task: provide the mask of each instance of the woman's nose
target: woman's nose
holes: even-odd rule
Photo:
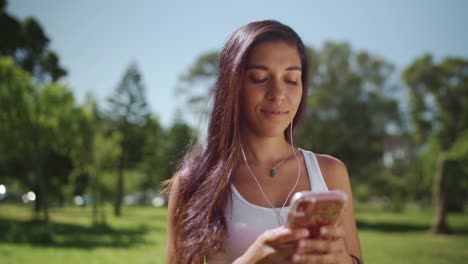
[[[273,78],[269,80],[267,94],[266,93],[266,98],[272,100],[278,100],[283,98],[285,94],[285,84],[281,82],[282,81],[276,78]]]

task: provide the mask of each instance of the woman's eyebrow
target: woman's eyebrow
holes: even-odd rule
[[[247,70],[256,69],[264,70],[268,70],[269,68],[263,65],[252,64],[247,66]]]
[[[301,67],[297,66],[290,66],[292,67],[288,67],[286,70],[288,71],[292,71],[297,70],[301,72],[302,72],[302,71]]]
[[[252,64],[247,66],[247,70],[253,69],[268,70],[270,69],[266,66],[262,65]],[[303,72],[302,71],[301,67],[297,66],[291,66],[287,68],[286,67],[286,71],[292,71],[297,70],[301,72]]]

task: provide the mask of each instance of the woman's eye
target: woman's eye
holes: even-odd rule
[[[260,79],[258,78],[251,78],[251,81],[256,84],[258,84],[263,83],[267,81],[267,78]]]
[[[286,83],[294,85],[297,85],[298,82],[297,81],[287,80],[286,79]]]

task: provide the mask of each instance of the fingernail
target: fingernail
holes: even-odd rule
[[[321,233],[322,235],[326,235],[328,231],[327,228],[323,227],[321,229]]]
[[[294,255],[293,257],[293,261],[296,262],[302,261],[301,260],[301,256],[299,255]]]
[[[304,241],[300,241],[299,243],[299,247],[302,247],[300,248],[306,247],[306,242]]]

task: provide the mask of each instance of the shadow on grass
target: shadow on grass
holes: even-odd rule
[[[365,221],[357,220],[357,226],[359,230],[368,230],[384,232],[395,232],[399,233],[416,232],[429,232],[431,227],[429,224],[414,224],[406,223],[384,222],[370,223]],[[468,235],[468,227],[456,227],[451,229],[451,234],[458,235],[456,234],[464,235]]]
[[[99,247],[109,247],[126,248],[146,243],[144,237],[151,229],[144,225],[133,228],[114,228],[108,225],[102,225],[86,226],[74,224],[54,223],[51,224],[52,236],[48,236],[44,231],[44,222],[37,220],[24,221],[0,219],[0,243],[30,244],[36,246],[72,248],[91,249]],[[163,230],[157,230],[157,232],[163,232]]]
[[[358,229],[363,230],[370,230],[384,232],[410,232],[427,231],[430,229],[430,225],[420,224],[397,223],[393,222],[383,222],[371,223],[359,220],[357,220],[357,223]]]

